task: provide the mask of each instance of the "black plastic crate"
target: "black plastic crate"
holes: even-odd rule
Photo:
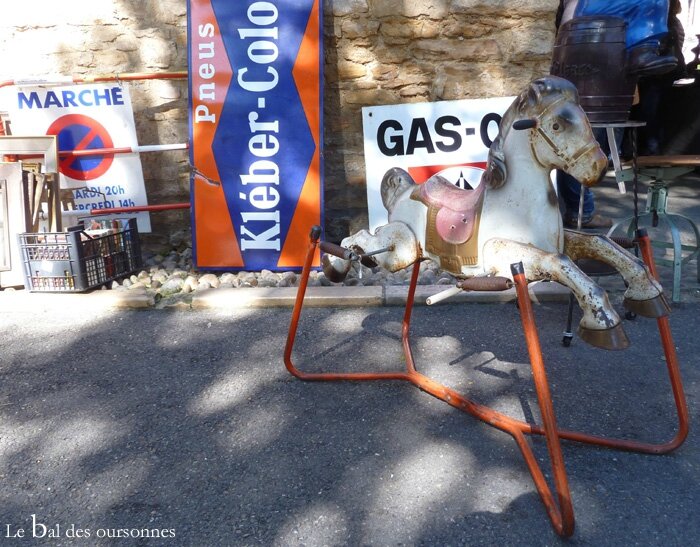
[[[104,235],[95,235],[95,231],[87,230],[82,226],[69,227],[67,232],[31,233],[18,234],[24,266],[24,283],[27,290],[34,292],[83,292],[100,286],[130,274],[142,267],[142,261],[139,237],[136,219],[110,221],[110,227],[104,230]]]

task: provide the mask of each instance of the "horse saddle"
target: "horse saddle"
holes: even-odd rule
[[[481,184],[475,190],[467,190],[456,187],[443,177],[433,176],[424,183],[415,187],[411,194],[411,199],[421,202],[435,212],[435,229],[440,238],[447,243],[454,245],[460,245],[468,241],[473,235],[477,217],[480,210],[485,185]]]

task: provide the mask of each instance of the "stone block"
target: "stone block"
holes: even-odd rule
[[[329,12],[335,17],[341,17],[351,15],[356,15],[369,12],[369,9],[367,0],[325,0],[324,5],[324,9],[327,13]]]
[[[340,27],[340,36],[345,39],[360,39],[372,37],[376,35],[380,25],[379,21],[353,18],[342,20]]]
[[[425,16],[434,19],[441,19],[449,14],[451,1],[449,0],[412,0],[408,2],[404,0],[372,0],[371,5],[371,12],[373,16],[379,18],[390,17],[398,15],[409,18]]]
[[[338,77],[343,80],[361,78],[367,75],[367,69],[364,65],[352,62],[346,62],[348,61],[338,63],[337,70]]]
[[[376,60],[377,58],[372,49],[365,47],[357,47],[356,44],[344,41],[340,44],[339,51],[339,58],[352,62],[360,64],[365,64]]]
[[[468,14],[479,13],[491,13],[495,12],[504,16],[521,15],[528,15],[530,16],[542,14],[555,14],[559,3],[558,0],[453,0],[451,7],[452,13],[464,13]]]
[[[494,39],[464,40],[446,40],[433,39],[429,40],[422,40],[415,43],[412,48],[417,58],[439,58],[445,60],[458,60],[465,63],[497,60],[502,58],[503,54],[498,42]]]

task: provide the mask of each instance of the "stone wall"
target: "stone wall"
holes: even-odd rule
[[[105,73],[182,71],[187,69],[186,0],[93,0],[77,2],[62,2],[55,0],[24,0],[12,3],[12,9],[4,10],[0,22],[0,72],[2,80],[31,75],[92,75]],[[139,143],[143,145],[188,142],[187,80],[129,82]],[[189,201],[188,157],[186,150],[143,154],[141,158],[149,204],[159,204]],[[189,212],[185,210],[152,213],[153,235],[142,238],[152,247],[168,247],[171,234],[189,232]]]
[[[361,110],[362,106],[512,95],[517,94],[529,80],[548,72],[554,38],[554,16],[559,2],[555,0],[328,0],[326,4],[325,31],[326,48],[325,104],[326,218],[327,233],[331,239],[337,239],[366,225],[363,148]]]
[[[547,72],[551,53],[557,0],[324,0],[325,71],[324,113],[325,123],[326,229],[330,239],[337,239],[366,224],[361,111],[362,106],[516,94],[529,80]],[[6,79],[31,74],[91,74],[109,72],[174,71],[186,69],[186,0],[93,0],[79,3],[80,9],[67,9],[74,3],[51,0],[26,0],[16,3],[0,17],[0,72]],[[187,85],[183,80],[130,83],[140,144],[187,142]],[[186,152],[167,152],[141,155],[149,203],[158,204],[190,200]],[[154,234],[146,240],[150,245],[167,245],[175,233],[189,230],[189,215],[184,210],[152,214]]]

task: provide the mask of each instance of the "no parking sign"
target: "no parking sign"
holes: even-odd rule
[[[110,134],[96,119],[80,114],[68,114],[58,118],[48,127],[47,134],[58,136],[58,145],[60,150],[73,150],[86,151],[92,149],[114,148],[114,144]],[[67,177],[75,180],[90,181],[97,179],[106,173],[113,163],[114,154],[102,154],[101,155],[73,157],[68,156],[61,159],[59,165],[60,172]]]
[[[61,188],[73,189],[77,209],[88,215],[92,209],[148,205],[139,153],[113,154],[98,151],[113,148],[134,148],[138,146],[128,87],[120,84],[93,84],[55,87],[14,87],[3,94],[3,102],[9,114],[13,135],[28,136],[51,134],[57,136],[59,151],[77,150],[83,153],[96,149],[96,154],[76,156],[61,156],[59,164]],[[138,227],[141,232],[150,232],[149,213],[137,213]]]

